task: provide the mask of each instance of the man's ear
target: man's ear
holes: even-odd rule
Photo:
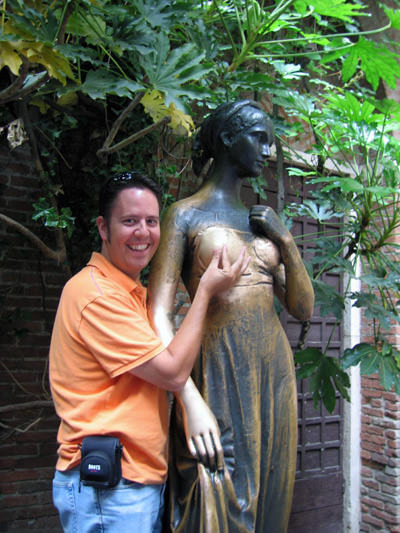
[[[231,133],[225,130],[223,130],[220,134],[220,136],[222,143],[226,148],[230,148],[232,144],[232,141],[233,137]]]
[[[96,220],[98,231],[102,241],[107,241],[108,239],[108,230],[107,223],[104,217],[102,216],[98,216]]]

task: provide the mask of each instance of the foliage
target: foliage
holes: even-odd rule
[[[398,126],[400,109],[390,102],[376,99],[376,91],[383,82],[393,88],[400,75],[397,38],[389,42],[385,29],[400,29],[399,11],[382,4],[386,19],[385,26],[362,31],[361,19],[370,15],[367,2],[355,0],[214,0],[210,1],[92,0],[9,0],[0,4],[0,97],[2,126],[23,117],[43,186],[43,196],[34,207],[33,218],[59,234],[58,245],[66,252],[71,272],[79,268],[93,244],[94,191],[108,174],[131,166],[149,173],[163,185],[166,203],[173,201],[167,186],[172,176],[178,180],[188,162],[178,163],[183,139],[191,135],[199,118],[222,102],[249,94],[263,99],[272,111],[278,145],[286,147],[305,133],[314,135],[315,142],[309,156],[317,163],[310,168],[309,159],[289,172],[304,179],[314,188],[313,197],[286,210],[289,216],[307,216],[317,220],[321,232],[308,238],[314,250],[310,261],[318,307],[322,316],[331,315],[339,325],[346,304],[362,307],[366,316],[374,325],[373,344],[348,349],[339,360],[328,356],[329,343],[322,352],[304,350],[296,355],[300,376],[307,376],[316,402],[321,399],[329,410],[334,409],[336,390],[346,397],[348,383],[342,370],[361,361],[361,371],[378,370],[385,388],[399,387],[399,354],[387,339],[388,327],[398,321],[399,266],[394,238],[399,226],[399,144],[391,134]],[[347,280],[343,296],[325,282],[327,272],[338,272]],[[251,185],[262,195],[262,178],[255,178]],[[359,292],[351,288],[352,278],[364,282]],[[329,230],[332,220],[340,229],[335,235]]]
[[[398,164],[400,142],[391,135],[393,129],[399,129],[400,107],[392,103],[377,101],[370,95],[367,100],[363,91],[353,93],[336,90],[326,97],[325,106],[317,106],[314,98],[308,95],[308,111],[302,106],[298,106],[298,116],[314,130],[318,148],[313,148],[313,154],[323,161],[324,167],[311,173],[308,168],[305,178],[313,185],[313,198],[304,205],[293,204],[287,208],[291,215],[306,214],[319,222],[321,232],[317,240],[310,236],[314,243],[314,253],[312,261],[316,299],[321,315],[333,313],[338,324],[342,319],[345,300],[350,306],[362,308],[364,318],[373,323],[373,343],[361,344],[345,350],[342,360],[343,369],[360,363],[361,372],[366,374],[379,373],[382,385],[387,389],[393,388],[400,393],[400,375],[399,352],[389,341],[389,329],[400,320],[398,309],[400,294],[400,266],[398,258],[399,243],[395,241],[400,229],[400,170]],[[339,272],[347,281],[343,296],[320,280],[329,271]],[[305,350],[297,361],[302,364],[306,361],[308,371],[319,375],[323,372],[322,353],[306,360],[306,355],[312,355]],[[330,235],[323,229],[336,218],[338,229],[337,235]],[[320,390],[327,394],[329,388],[309,382],[316,394]],[[350,284],[352,279],[360,280],[360,290],[355,291]],[[297,168],[294,173],[298,175],[303,172]],[[337,369],[332,369],[332,380]]]
[[[42,197],[38,203],[34,203],[33,206],[35,210],[32,218],[36,221],[40,219],[43,219],[44,226],[51,228],[66,228],[68,237],[71,237],[74,230],[74,219],[70,207],[62,208],[60,213],[53,207],[49,205],[47,199]]]

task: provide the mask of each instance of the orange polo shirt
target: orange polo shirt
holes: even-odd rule
[[[146,484],[161,483],[165,481],[167,469],[167,445],[168,411],[167,395],[165,391],[131,374],[130,370],[158,355],[165,348],[150,325],[146,304],[146,289],[113,266],[105,257],[98,253],[93,253],[88,265],[68,281],[62,293],[53,329],[50,350],[50,384],[56,411],[61,420],[58,436],[59,443],[57,469],[64,470],[74,467],[80,462],[79,444],[86,435],[112,435],[120,438],[123,445],[122,474],[127,479]]]

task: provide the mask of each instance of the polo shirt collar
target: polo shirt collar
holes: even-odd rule
[[[104,257],[101,253],[93,252],[87,266],[93,266],[97,268],[107,277],[112,279],[121,286],[128,292],[135,291],[142,292],[146,290],[139,281],[135,281],[118,269]]]

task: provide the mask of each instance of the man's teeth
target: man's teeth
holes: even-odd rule
[[[129,247],[133,250],[142,251],[148,248],[148,244],[138,244],[136,245],[130,245]]]

